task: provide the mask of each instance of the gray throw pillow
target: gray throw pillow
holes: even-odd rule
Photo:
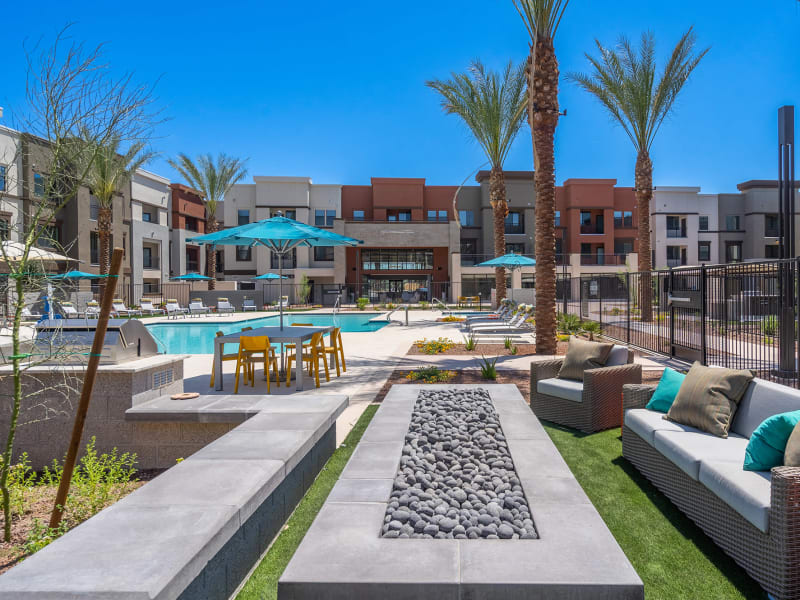
[[[571,336],[565,357],[557,378],[584,381],[584,370],[597,368],[605,366],[613,347],[612,343],[602,343],[589,341]]]
[[[800,422],[794,428],[789,438],[785,449],[783,462],[784,466],[796,467],[800,467]]]
[[[699,362],[695,362],[690,369],[680,387],[675,400],[664,418],[685,425],[691,426],[722,438],[727,438],[729,429],[739,402],[753,378],[752,372],[748,370],[737,370],[702,366]]]

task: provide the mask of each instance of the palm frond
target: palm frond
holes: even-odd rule
[[[608,48],[596,41],[600,57],[586,56],[591,66],[591,73],[571,73],[566,77],[597,98],[610,114],[623,128],[634,144],[638,152],[648,152],[661,125],[671,112],[678,96],[692,73],[710,48],[695,53],[696,38],[691,27],[677,43],[661,75],[657,80],[655,38],[651,32],[644,32],[637,50],[628,39],[622,35],[614,49]]]
[[[531,40],[544,39],[552,40],[555,35],[568,4],[570,0],[513,0],[513,3],[523,20],[530,36]]]
[[[92,162],[85,167],[86,183],[102,207],[111,207],[114,195],[132,174],[156,156],[154,152],[147,150],[145,144],[141,142],[132,144],[124,154],[121,149],[122,141],[119,137],[111,137],[102,144],[87,137],[80,142],[86,148],[78,154],[84,156]]]
[[[244,178],[247,173],[247,159],[240,159],[221,153],[215,158],[210,154],[200,154],[194,162],[187,154],[180,153],[176,159],[169,159],[169,164],[180,173],[190,186],[202,194],[209,217],[214,217],[218,206],[232,186]]]
[[[510,61],[501,73],[488,70],[480,61],[474,60],[465,73],[452,73],[450,80],[432,80],[425,83],[440,94],[442,107],[445,113],[459,116],[469,129],[489,160],[493,167],[502,167],[518,132],[524,123],[527,97],[524,65],[515,65]]]

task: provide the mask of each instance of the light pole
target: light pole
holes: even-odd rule
[[[795,374],[797,369],[795,353],[795,322],[794,299],[795,264],[788,261],[796,258],[795,245],[795,195],[794,132],[794,106],[781,106],[778,111],[779,162],[778,174],[779,214],[780,221],[779,256],[782,260],[779,269],[781,287],[779,299],[780,327],[779,366],[780,372],[790,375]]]

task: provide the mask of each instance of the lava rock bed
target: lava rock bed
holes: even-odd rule
[[[537,539],[537,535],[526,499],[490,396],[485,389],[424,390],[420,392],[416,402],[380,535],[384,538],[489,539]]]

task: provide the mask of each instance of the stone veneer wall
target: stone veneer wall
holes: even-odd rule
[[[163,395],[169,395],[183,391],[183,357],[163,355],[142,360],[143,368],[134,368],[132,363],[117,365],[104,365],[99,368],[81,443],[81,449],[94,435],[98,452],[110,452],[115,446],[119,452],[136,452],[138,469],[169,468],[180,458],[185,458],[231,430],[238,423],[205,423],[145,422],[125,421],[125,410]],[[72,367],[35,367],[26,373],[23,383],[24,394],[43,387],[49,390],[43,396],[27,398],[21,411],[14,452],[16,458],[23,452],[27,452],[32,468],[40,469],[65,455],[71,433],[83,378],[84,369]],[[7,368],[0,371],[0,431],[7,431],[10,416],[13,381]],[[154,388],[154,374],[172,369],[172,383]]]

